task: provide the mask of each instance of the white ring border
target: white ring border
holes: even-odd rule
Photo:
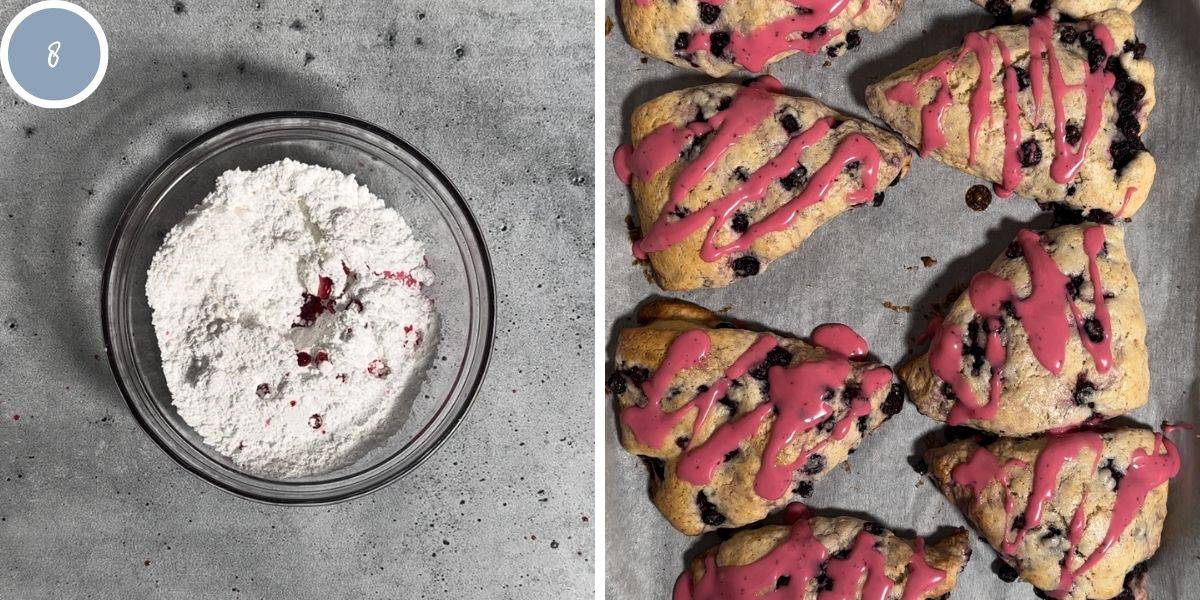
[[[92,14],[74,3],[64,0],[42,0],[31,5],[20,11],[7,26],[0,42],[0,67],[7,82],[20,98],[39,107],[53,109],[70,107],[86,99],[99,87],[107,70],[109,49],[106,36],[101,26]],[[11,38],[17,27],[31,15],[46,9],[63,9],[80,16],[96,33],[100,51],[100,60],[98,69],[91,82],[81,91],[70,98],[59,100],[45,100],[30,93],[17,82],[11,71],[8,54]]]

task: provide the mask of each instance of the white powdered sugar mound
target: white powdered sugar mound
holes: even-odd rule
[[[146,289],[162,357],[164,373],[179,415],[210,445],[244,470],[267,477],[288,478],[325,473],[353,463],[398,430],[407,416],[437,344],[437,319],[431,300],[421,290],[432,281],[422,246],[402,218],[348,174],[284,159],[251,172],[232,170],[220,175],[215,190],[170,231],[153,260]]]

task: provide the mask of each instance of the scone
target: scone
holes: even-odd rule
[[[1038,14],[1062,15],[1074,19],[1079,19],[1105,10],[1116,9],[1132,13],[1140,4],[1142,0],[971,0],[984,8],[1000,21],[1010,21]]]
[[[1021,439],[1001,439],[982,446],[976,439],[960,440],[925,453],[930,478],[957,506],[1019,576],[1044,592],[1041,596],[1076,600],[1113,598],[1126,592],[1125,598],[1146,598],[1140,565],[1156,552],[1167,509],[1168,480],[1178,472],[1180,464],[1176,446],[1159,434],[1142,429],[1124,428],[1108,431],[1080,431]]]
[[[891,368],[866,360],[867,344],[846,325],[828,324],[815,329],[809,342],[764,332],[743,330],[695,304],[671,300],[649,302],[639,313],[640,326],[619,332],[615,371],[607,379],[607,390],[614,395],[619,413],[621,440],[626,450],[643,458],[650,471],[650,493],[655,504],[672,525],[688,536],[719,528],[737,527],[758,521],[798,496],[809,494],[813,482],[847,459],[863,438],[903,408],[903,390],[894,382]]]
[[[902,538],[874,523],[844,516],[829,518],[810,515],[802,504],[792,504],[787,511],[788,525],[770,525],[739,533],[693,560],[676,582],[673,600],[727,600],[777,597],[801,600],[814,600],[818,598],[922,600],[947,597],[971,555],[969,534],[961,528],[927,548],[924,538]]]
[[[714,77],[721,77],[738,70],[760,72],[768,65],[799,52],[811,54],[822,52],[833,58],[861,44],[860,30],[880,31],[892,23],[904,5],[904,0],[811,0],[802,5],[792,0],[713,0],[706,2],[691,0],[621,0],[621,12],[626,34],[631,45],[648,55],[682,67],[698,69]]]
[[[1144,58],[1144,47],[1135,41],[1133,20],[1127,12],[1110,9],[1077,22],[1055,23],[1046,16],[1034,18],[1029,25],[1008,25],[966,35],[962,46],[924,59],[867,88],[868,108],[919,149],[922,156],[931,155],[951,166],[994,182],[998,195],[1005,198],[1013,192],[1044,202],[1060,202],[1094,220],[1104,221],[1133,216],[1145,201],[1155,177],[1155,161],[1139,139],[1155,101],[1152,64]]]
[[[1137,284],[1123,244],[1124,230],[1114,226],[1088,224],[1061,226],[1042,235],[1025,229],[988,270],[978,273],[933,331],[929,350],[898,368],[914,403],[922,413],[937,420],[1008,436],[1019,436],[1095,422],[1134,410],[1147,402],[1149,379],[1145,324]]]
[[[633,146],[621,146],[614,158],[614,166],[624,181],[631,184],[642,238],[633,244],[635,257],[647,258],[656,280],[665,291],[724,286],[737,279],[761,273],[773,260],[796,249],[819,225],[861,203],[882,201],[882,190],[905,174],[911,157],[901,140],[868,123],[841,115],[814,100],[783,95],[779,81],[765,76],[748,85],[714,84],[669,93],[638,107],[631,120]]]

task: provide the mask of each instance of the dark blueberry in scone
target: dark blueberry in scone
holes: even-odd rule
[[[735,274],[739,277],[748,277],[759,274],[760,264],[757,258],[753,256],[744,256],[734,260],[731,265]]]
[[[749,229],[749,219],[745,213],[736,213],[731,220],[731,229],[738,233],[743,233]]]
[[[716,505],[709,501],[704,492],[700,491],[697,496],[696,503],[699,508],[701,520],[707,525],[717,527],[725,523],[726,517],[717,509]]]
[[[619,395],[624,393],[626,389],[626,384],[624,376],[618,372],[614,372],[609,375],[606,381],[606,387],[609,392],[616,395]]]
[[[1042,156],[1041,148],[1036,140],[1030,139],[1023,142],[1018,149],[1018,158],[1022,167],[1031,167],[1035,166],[1041,162]]]
[[[677,51],[682,51],[686,50],[690,42],[690,34],[686,32],[679,32],[674,43],[674,49]]]
[[[1013,12],[1008,0],[987,0],[985,7],[988,12],[999,21],[1004,22],[1008,22],[1012,20]]]
[[[710,51],[713,56],[722,57],[725,55],[725,50],[731,40],[730,34],[727,32],[719,31],[711,34],[710,39]]]

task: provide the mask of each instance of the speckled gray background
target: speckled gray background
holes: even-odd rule
[[[54,111],[32,107],[0,83],[0,362],[0,598],[592,598],[592,317],[593,96],[592,3],[580,0],[545,6],[504,0],[338,1],[76,0],[96,16],[107,32],[112,54],[106,80],[91,98],[72,108]],[[316,509],[273,508],[232,497],[178,468],[134,423],[111,377],[97,320],[100,274],[114,222],[132,191],[174,148],[223,121],[255,112],[283,109],[324,109],[370,120],[400,135],[437,162],[467,197],[490,243],[499,300],[495,353],[485,389],[453,438],[413,474],[379,493],[348,503]],[[0,0],[0,25],[32,1]]]
[[[879,357],[893,365],[906,355],[927,322],[933,305],[1000,254],[1021,226],[1046,226],[1050,220],[1028,199],[995,200],[986,212],[974,213],[964,205],[964,191],[979,181],[939,163],[915,158],[908,178],[887,191],[883,207],[858,209],[823,226],[796,252],[778,261],[765,274],[721,289],[676,294],[716,309],[728,306],[730,315],[803,336],[826,320],[850,324],[863,334]],[[1147,321],[1152,383],[1150,403],[1130,416],[1139,423],[1156,424],[1163,419],[1195,421],[1200,414],[1199,280],[1196,259],[1200,244],[1196,158],[1200,152],[1199,55],[1200,0],[1148,0],[1133,14],[1156,70],[1157,101],[1144,139],[1158,161],[1158,175],[1148,200],[1127,228],[1126,242],[1140,286]],[[924,56],[958,44],[966,32],[990,26],[988,13],[966,0],[910,0],[894,25],[879,34],[864,33],[862,46],[824,66],[824,57],[793,56],[770,69],[791,92],[811,95],[849,114],[869,115],[862,98],[866,85]],[[851,459],[850,473],[838,468],[816,485],[809,504],[824,511],[865,515],[894,528],[930,536],[942,526],[966,525],[958,511],[905,464],[919,436],[938,427],[910,405],[869,439]],[[688,538],[668,526],[647,498],[645,469],[619,446],[610,408],[606,439],[607,588],[611,599],[669,598],[672,583],[684,567],[684,558],[713,545],[718,537]],[[1200,583],[1200,520],[1195,507],[1200,503],[1200,442],[1177,435],[1185,464],[1171,486],[1169,512],[1161,550],[1150,564],[1150,596],[1157,599],[1196,598]],[[606,40],[606,153],[628,137],[627,118],[636,106],[664,92],[711,81],[654,59],[643,63],[616,25]],[[614,330],[625,325],[634,306],[659,292],[633,264],[623,220],[630,208],[629,192],[608,168],[606,172],[606,317]],[[996,552],[974,538],[974,554],[953,599],[1032,599],[1028,583],[1005,584],[989,571]],[[923,267],[921,256],[935,257],[937,265]],[[607,14],[617,22],[617,11],[609,0]]]

